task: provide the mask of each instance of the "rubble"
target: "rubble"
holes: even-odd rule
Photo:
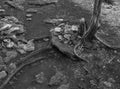
[[[26,40],[24,36],[25,30],[23,24],[21,24],[21,23],[18,19],[13,16],[6,16],[6,17],[1,19],[0,22],[0,33],[2,36],[1,35],[1,40],[3,40],[2,43],[3,46],[10,49],[13,48],[15,48],[18,52],[23,53],[25,53],[29,51],[33,51],[35,49],[34,45],[35,46],[33,42],[33,40]],[[7,60],[10,58],[6,57]],[[17,35],[20,34],[19,36]]]

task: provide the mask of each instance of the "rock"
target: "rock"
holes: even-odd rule
[[[17,57],[18,53],[15,51],[8,51],[6,52],[6,56],[3,60],[5,61],[3,62],[8,62],[12,59],[16,57]]]
[[[72,25],[71,30],[74,31],[78,31],[78,26],[76,25]]]
[[[26,89],[36,89],[36,87],[29,87]]]
[[[32,14],[26,14],[26,17],[30,17],[28,18],[32,17]]]
[[[51,77],[49,84],[51,86],[55,85],[56,87],[58,85],[67,83],[67,78],[66,77],[62,72],[58,71],[57,71],[55,75]]]
[[[67,84],[63,84],[56,89],[69,89],[69,83]]]
[[[17,51],[21,54],[25,54],[26,52],[26,51],[20,48],[18,48]]]
[[[28,18],[25,20],[30,21],[32,20],[32,18]]]
[[[9,68],[8,66],[8,71],[9,73],[13,73],[16,69],[17,68],[15,63],[10,63]]]
[[[7,75],[6,71],[1,71],[0,74],[0,79],[2,79],[6,77]]]
[[[0,58],[0,64],[3,64],[3,59],[1,55]]]
[[[30,8],[25,11],[28,13],[37,13],[38,11],[38,10],[34,8]]]
[[[5,9],[0,8],[0,13],[5,12]]]
[[[51,19],[49,18],[44,20],[45,23],[56,24],[60,23],[64,21],[64,19]]]
[[[24,11],[24,7],[17,2],[11,1],[7,1],[4,3],[16,9]]]
[[[62,35],[58,35],[58,37],[60,40],[64,40],[63,39]]]
[[[6,21],[4,22],[11,24],[20,22],[19,21],[16,17],[12,16],[5,16],[5,17],[0,20],[2,21]]]
[[[1,31],[2,31],[8,28],[12,27],[12,24],[8,24],[1,22],[0,23],[0,27],[1,25],[0,30]]]
[[[71,35],[69,34],[65,34],[64,37],[65,38],[68,40],[70,40]]]
[[[26,51],[31,51],[35,50],[35,43],[34,45],[33,40],[30,40],[26,43],[28,44],[26,44],[19,42],[18,43],[18,47],[21,48]]]
[[[15,25],[14,25],[6,32],[9,34],[14,33],[12,32],[17,32],[13,34],[22,33],[26,32],[25,31],[23,25],[17,24]]]
[[[37,83],[41,84],[45,82],[46,80],[45,76],[43,72],[38,73],[40,74],[35,75],[35,79]]]
[[[57,0],[38,0],[34,1],[29,1],[28,4],[31,5],[37,5],[42,6],[51,4],[55,4],[59,1]]]
[[[5,39],[3,40],[6,47],[9,48],[15,47],[13,46],[16,44],[13,44],[15,43],[10,40],[12,39]]]
[[[63,30],[59,27],[55,27],[55,28],[50,31],[58,32],[61,32]]]
[[[14,58],[18,56],[16,55],[18,55],[16,51],[7,51],[6,56],[10,58]]]

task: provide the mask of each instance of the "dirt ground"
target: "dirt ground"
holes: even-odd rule
[[[15,72],[0,82],[1,83],[0,88],[1,89],[120,89],[120,54],[114,50],[107,47],[105,48],[99,48],[98,53],[99,57],[90,59],[88,63],[81,60],[77,61],[74,61],[60,52],[55,48],[48,47],[48,49],[45,49],[49,43],[50,42],[36,42],[36,50],[39,49],[44,49],[46,50],[40,51],[31,57],[28,56],[26,61],[24,61],[16,68],[16,72]],[[12,15],[16,17],[21,21],[22,21],[27,31],[25,35],[27,39],[37,38],[46,36],[50,36],[50,29],[55,26],[50,24],[46,24],[43,22],[46,18],[65,17],[63,18],[78,19],[84,17],[88,23],[89,24],[90,19],[92,12],[91,14],[92,6],[93,2],[90,0],[58,0],[58,4],[53,4],[42,6],[37,5],[37,6],[27,4],[29,3],[29,2],[34,0],[15,0],[17,1],[21,1],[19,2],[24,8],[24,10],[22,11],[15,8],[10,8],[12,7],[4,5],[4,0],[1,0],[1,6],[6,10],[6,14]],[[101,16],[103,26],[104,29],[109,28],[114,28],[118,29],[120,24],[119,15],[120,17],[119,8],[119,4],[117,4],[108,10],[110,6],[108,5],[103,5],[103,10]],[[26,16],[28,8],[33,8],[37,10],[37,12],[33,13],[30,21],[26,19],[28,18]],[[28,55],[20,55],[20,57],[26,56]],[[19,57],[14,60],[15,61],[19,59]],[[38,0],[39,2],[42,0]],[[116,9],[115,11],[112,9]],[[36,0],[33,2],[38,1]]]

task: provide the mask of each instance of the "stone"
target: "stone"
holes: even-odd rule
[[[74,25],[72,25],[71,30],[74,31],[78,31],[78,26]]]
[[[32,17],[32,14],[26,14],[26,17]]]
[[[1,71],[0,74],[0,79],[2,79],[6,77],[7,75],[6,71]]]
[[[0,58],[0,64],[3,64],[3,59],[1,55]]]
[[[18,55],[16,51],[12,50],[13,51],[8,51],[6,52],[6,56],[10,58],[14,58],[18,56],[16,55]]]
[[[62,29],[59,27],[57,27],[53,30],[56,32],[61,32]]]
[[[3,61],[7,63],[8,62],[12,59],[16,57],[17,57],[18,53],[15,51],[7,51],[6,53],[6,57],[2,60],[5,60]]]
[[[44,83],[46,80],[45,76],[43,72],[38,73],[40,74],[35,75],[35,81],[40,84]]]
[[[25,11],[28,13],[37,13],[38,11],[38,10],[34,8],[30,8]]]
[[[33,19],[31,18],[26,18],[27,21],[31,21]]]
[[[33,40],[30,40],[26,43],[28,44],[19,44],[20,48],[21,47],[26,51],[31,51],[35,50],[35,43],[34,45]]]
[[[15,63],[10,63],[9,68],[8,66],[8,71],[11,73],[13,73],[16,69],[17,68]]]
[[[69,89],[69,83],[67,84],[63,84],[56,89]]]
[[[58,71],[57,71],[55,75],[51,77],[49,84],[50,86],[54,85],[57,86],[58,85],[67,83],[67,78],[62,72]]]

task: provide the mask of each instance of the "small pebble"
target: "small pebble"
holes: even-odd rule
[[[30,21],[32,20],[32,18],[28,18],[25,20]]]
[[[28,18],[32,17],[32,14],[26,14],[26,17],[30,17]]]
[[[10,58],[14,58],[18,56],[16,55],[18,55],[16,51],[7,51],[6,56]]]

